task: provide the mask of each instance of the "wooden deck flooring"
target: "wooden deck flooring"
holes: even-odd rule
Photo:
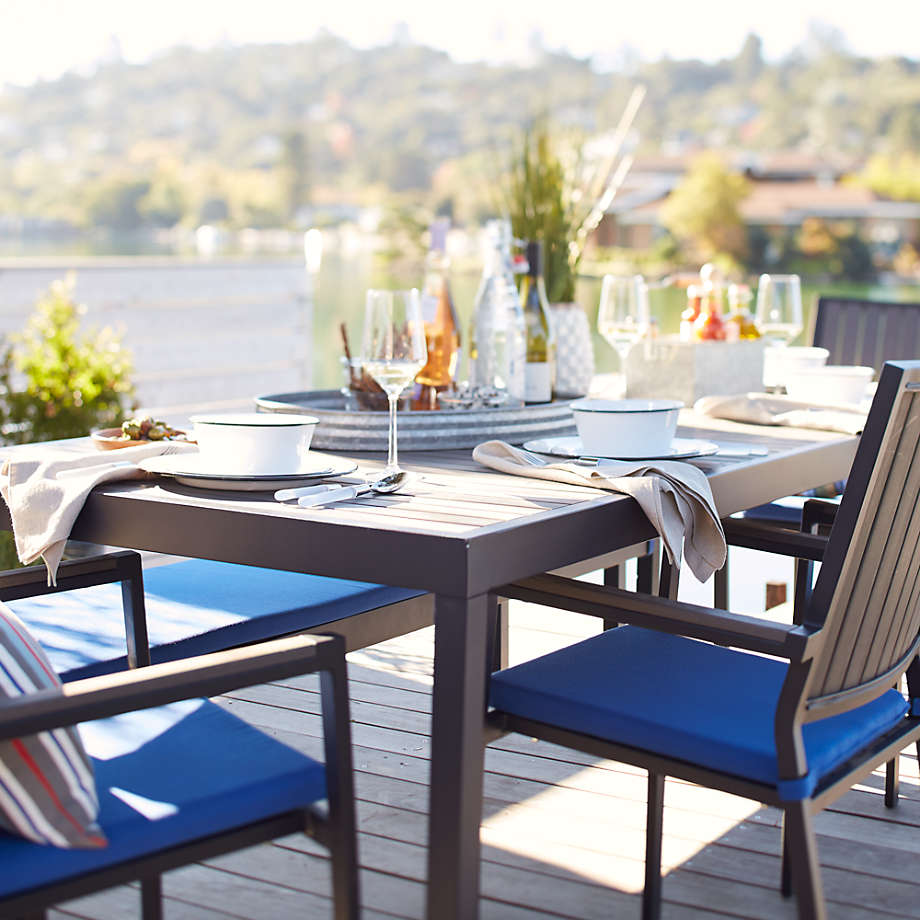
[[[490,919],[638,917],[643,868],[645,780],[641,771],[517,736],[509,736],[491,745],[486,754],[481,917]],[[423,918],[429,737],[432,630],[426,630],[349,655],[364,912],[370,918]],[[774,809],[670,779],[666,788],[664,916],[676,920],[713,916],[784,918],[794,916],[793,906],[779,897],[779,813]],[[901,757],[902,798],[895,812],[883,808],[883,778],[877,774],[818,817],[819,847],[831,918],[920,917],[920,785],[916,759],[911,752]],[[164,881],[166,920],[214,920],[231,917],[269,920],[330,916],[328,865],[320,850],[303,837],[289,838],[171,873]],[[222,701],[231,710],[297,748],[317,757],[321,755],[317,691],[313,679],[298,679],[239,692]],[[523,660],[596,631],[595,622],[575,615],[552,613],[521,604],[512,608],[512,660]],[[138,892],[126,886],[63,905],[50,916],[115,920],[138,915]]]

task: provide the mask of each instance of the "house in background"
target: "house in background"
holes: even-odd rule
[[[739,154],[728,157],[730,164],[749,179],[750,192],[739,207],[747,226],[762,228],[771,236],[800,227],[807,218],[818,218],[828,223],[849,222],[856,226],[860,235],[882,259],[890,259],[904,244],[920,248],[920,202],[892,201],[881,198],[870,190],[846,180],[861,167],[858,162],[815,157],[794,151],[768,155]],[[665,232],[660,220],[661,207],[681,181],[692,157],[659,156],[638,158],[623,189],[614,201],[597,229],[595,239],[596,245],[643,249],[647,248]]]

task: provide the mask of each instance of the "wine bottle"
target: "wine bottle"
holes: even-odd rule
[[[451,294],[448,277],[449,262],[446,252],[446,239],[449,223],[448,219],[438,219],[430,226],[430,243],[421,298],[421,303],[428,358],[426,364],[415,377],[416,384],[411,401],[412,409],[438,409],[437,394],[450,388],[455,377],[460,343],[459,325]]]
[[[482,278],[476,297],[472,323],[470,355],[470,382],[474,389],[494,390],[507,395],[512,400],[523,401],[525,386],[526,332],[523,313],[513,275],[511,259],[511,231],[510,220],[490,220],[486,226],[488,249]]]
[[[555,381],[555,340],[543,276],[543,251],[541,241],[529,241],[526,246],[527,271],[522,280],[521,299],[526,328],[525,403],[549,402],[552,398]]]

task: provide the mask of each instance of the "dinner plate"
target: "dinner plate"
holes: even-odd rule
[[[674,438],[670,450],[666,453],[640,456],[630,455],[626,452],[602,457],[586,454],[583,449],[581,439],[577,436],[567,436],[531,440],[524,443],[523,447],[529,451],[560,457],[592,460],[603,459],[633,460],[676,459],[690,459],[715,454],[719,449],[717,444],[702,440]]]
[[[214,463],[198,453],[183,453],[178,455],[157,456],[139,462],[138,466],[146,471],[171,477],[181,484],[193,487],[237,491],[273,491],[300,482],[346,475],[357,469],[357,464],[352,461],[321,454],[310,454],[301,469],[255,475],[235,473],[217,468]]]

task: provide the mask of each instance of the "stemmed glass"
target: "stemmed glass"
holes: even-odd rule
[[[415,289],[407,290],[387,290],[371,289],[367,291],[363,344],[363,363],[366,370],[384,390],[388,398],[389,411],[388,459],[385,474],[400,473],[397,458],[397,403],[402,390],[412,382],[427,360],[427,352],[419,291]]]
[[[626,276],[605,275],[603,279],[597,323],[598,331],[617,352],[620,359],[624,395],[626,387],[626,362],[629,351],[649,330],[648,288],[642,275]]]
[[[762,335],[778,345],[786,346],[801,333],[803,326],[803,317],[800,278],[796,275],[762,274],[759,279],[756,306],[756,323]]]
[[[764,367],[763,384],[768,391],[783,385],[785,373],[784,349],[799,335],[803,327],[803,317],[800,279],[798,275],[762,274],[759,279],[757,295],[755,323],[763,336],[772,346],[764,351]]]

